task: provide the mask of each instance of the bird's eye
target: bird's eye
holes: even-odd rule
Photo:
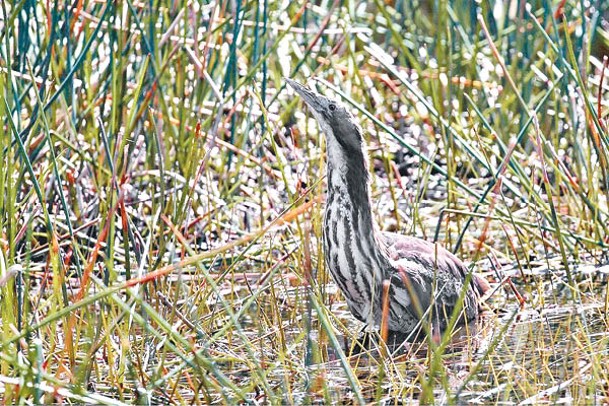
[[[336,105],[334,104],[330,104],[329,106],[329,110],[331,111],[335,111],[336,109]]]

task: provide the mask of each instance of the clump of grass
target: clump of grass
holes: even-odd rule
[[[1,5],[0,64],[0,223],[0,330],[0,397],[6,402],[191,403],[266,401],[274,403],[404,401],[557,402],[589,403],[606,396],[607,302],[607,263],[608,185],[606,103],[607,47],[603,1],[584,11],[580,2],[495,4],[456,0],[353,3],[220,2],[216,3],[124,2],[57,4],[29,1]],[[349,353],[359,330],[323,266],[320,242],[323,201],[323,138],[299,101],[285,90],[281,77],[322,78],[320,89],[350,102],[366,130],[370,152],[375,209],[383,227],[439,241],[489,277],[498,287],[490,306],[495,310],[476,336],[467,335],[460,345],[446,338],[439,347],[423,343],[403,348],[400,356],[391,356],[382,343],[358,357]],[[522,293],[527,301],[522,309],[513,291]]]

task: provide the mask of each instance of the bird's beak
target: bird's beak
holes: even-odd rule
[[[321,96],[319,94],[305,86],[293,80],[288,78],[284,78],[285,81],[301,96],[308,106],[316,112],[321,113],[322,109],[322,105],[320,99]]]

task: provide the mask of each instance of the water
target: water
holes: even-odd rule
[[[343,353],[347,354],[350,367],[355,371],[360,391],[365,401],[379,401],[386,404],[401,404],[421,401],[422,395],[438,404],[460,402],[476,404],[537,404],[576,403],[599,404],[607,401],[607,368],[609,335],[606,312],[606,297],[608,266],[581,265],[571,267],[577,290],[569,289],[565,269],[558,267],[537,267],[524,274],[530,278],[525,284],[514,276],[513,285],[527,301],[521,307],[511,288],[507,283],[494,294],[490,301],[490,310],[484,313],[474,330],[458,332],[444,350],[436,351],[427,343],[406,343],[398,348],[391,348],[370,344],[369,350],[354,355],[351,351],[353,340],[350,336],[340,335]],[[309,367],[308,372],[310,381],[325,380],[323,396],[313,390],[306,399],[319,401],[352,399],[356,396],[340,361],[341,351],[326,346],[327,356],[326,361]]]

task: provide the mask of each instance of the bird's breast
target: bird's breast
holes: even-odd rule
[[[324,219],[323,238],[326,264],[333,278],[343,293],[351,311],[359,320],[370,323],[376,319],[376,313],[379,313],[380,270],[375,269],[366,245],[367,238],[363,236],[358,226],[357,212],[350,207],[345,194],[340,194],[329,192]]]

